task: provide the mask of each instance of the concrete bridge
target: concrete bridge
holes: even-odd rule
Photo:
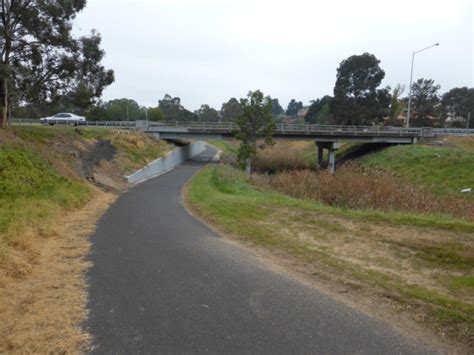
[[[348,141],[367,143],[404,144],[416,144],[418,139],[452,135],[461,136],[474,135],[474,129],[461,129],[418,127],[411,128],[393,127],[365,126],[314,125],[306,124],[287,124],[277,123],[274,135],[275,139],[310,140],[317,144],[318,166],[323,166],[324,149],[328,149],[328,167],[333,173],[335,169],[335,152],[340,147],[341,142]],[[235,122],[182,122],[178,121],[168,122],[134,121],[96,121],[74,122],[58,120],[49,124],[77,124],[81,126],[100,127],[122,129],[140,129],[161,139],[223,140],[233,138],[235,132],[240,129]],[[11,122],[17,125],[40,124],[38,119],[13,119]]]
[[[317,142],[318,167],[323,166],[324,149],[328,149],[328,167],[331,172],[335,172],[335,153],[343,141],[352,141],[368,143],[415,144],[419,138],[431,138],[435,136],[433,128],[408,128],[365,126],[330,126],[302,124],[277,124],[274,134],[275,139],[309,140]],[[239,128],[236,123],[228,122],[221,123],[215,122],[184,122],[150,123],[139,121],[137,127],[143,125],[142,129],[146,132],[150,133],[161,139],[187,139],[214,140],[231,139]]]

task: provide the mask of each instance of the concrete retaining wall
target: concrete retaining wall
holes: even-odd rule
[[[152,178],[170,170],[183,163],[183,162],[196,156],[203,152],[206,148],[205,143],[201,141],[176,148],[175,150],[169,153],[164,157],[153,161],[143,168],[126,177],[129,183],[133,184]]]

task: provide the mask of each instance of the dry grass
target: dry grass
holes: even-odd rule
[[[174,146],[164,141],[158,141],[150,136],[142,133],[131,131],[119,131],[115,130],[111,132],[110,140],[118,149],[119,156],[114,160],[118,163],[117,168],[123,172],[129,173],[141,168],[150,162],[163,156],[168,152],[172,150]]]
[[[474,138],[471,136],[462,137],[458,136],[452,136],[445,138],[446,142],[464,150],[470,152],[474,153]]]
[[[316,156],[316,152],[315,143],[308,141],[281,141],[276,141],[275,146],[269,146],[262,150],[258,149],[254,168],[256,172],[263,173],[274,173],[289,170],[296,170],[309,169],[315,166]],[[209,142],[222,150],[221,162],[238,168],[237,157],[240,142],[234,140],[228,141],[211,141]],[[258,144],[263,143],[263,141],[259,141]]]
[[[23,272],[17,265],[9,264],[9,268],[0,269],[0,311],[2,322],[0,322],[0,353],[79,353],[86,349],[89,337],[79,326],[87,317],[86,309],[87,295],[84,274],[90,264],[83,258],[88,253],[90,245],[88,237],[94,230],[96,221],[115,198],[115,195],[96,190],[93,199],[86,206],[75,212],[59,215],[56,223],[50,225],[49,236],[38,236],[36,230],[25,230],[21,244],[26,243],[30,249],[35,251],[33,260],[26,260],[20,253],[15,257],[28,268],[28,272]],[[17,248],[12,253],[17,253]]]
[[[451,197],[439,197],[403,181],[384,170],[365,169],[355,164],[346,164],[338,170],[336,175],[325,172],[316,173],[308,170],[283,172],[272,176],[256,176],[253,180],[256,185],[266,188],[272,188],[294,197],[320,201],[332,206],[355,209],[374,209],[386,211],[405,211],[421,213],[442,214],[474,221],[474,203],[468,200]]]
[[[305,141],[279,141],[272,147],[268,147],[263,150],[259,150],[255,162],[255,171],[262,173],[273,173],[290,170],[299,170],[310,169],[315,158],[316,151],[314,143]]]
[[[83,260],[89,249],[88,236],[93,232],[96,221],[114,199],[116,194],[126,189],[127,185],[123,177],[125,173],[161,156],[172,148],[166,143],[157,141],[143,134],[99,129],[79,129],[60,127],[16,127],[0,131],[0,258],[0,353],[77,353],[83,351],[88,339],[81,326],[87,315],[85,309],[87,297],[84,273],[89,265]],[[95,153],[94,147],[99,140],[110,140],[117,151],[111,160],[101,160],[101,152]]]
[[[188,188],[188,201],[194,212],[210,223],[222,233],[247,243],[254,249],[258,247],[273,255],[273,259],[292,272],[296,270],[319,284],[330,284],[329,289],[342,291],[344,299],[370,313],[375,313],[391,322],[394,317],[413,320],[434,331],[438,334],[433,341],[447,343],[451,340],[464,344],[458,351],[468,353],[474,344],[474,277],[474,254],[473,223],[465,222],[467,229],[449,229],[436,222],[443,218],[429,219],[429,223],[417,223],[427,218],[413,213],[413,219],[402,221],[397,218],[374,219],[371,211],[354,211],[330,207],[305,199],[297,199],[265,189],[254,188],[243,174],[227,166],[219,166],[205,169],[194,178]],[[397,213],[388,212],[383,215],[396,217]],[[401,319],[400,327],[405,329],[405,323]]]

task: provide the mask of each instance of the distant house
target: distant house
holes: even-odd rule
[[[404,126],[406,122],[406,114],[403,114],[403,113],[399,115],[396,118],[392,119],[388,116],[383,117],[384,122],[383,125],[390,126]]]
[[[445,121],[445,126],[448,127],[458,127],[465,126],[467,122],[467,119],[464,117],[456,115],[454,112],[449,112]]]

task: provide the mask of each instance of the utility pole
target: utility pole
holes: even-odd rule
[[[127,121],[129,121],[129,106],[127,102]]]
[[[413,51],[412,56],[411,70],[410,79],[409,91],[408,102],[408,109],[407,114],[406,127],[408,128],[410,124],[411,104],[411,96],[412,86],[413,74],[414,62],[415,54],[426,50],[435,46],[439,46],[439,43],[436,43],[432,45],[414,52]]]
[[[471,115],[471,112],[468,112],[466,125],[466,129],[470,128],[469,127]]]

